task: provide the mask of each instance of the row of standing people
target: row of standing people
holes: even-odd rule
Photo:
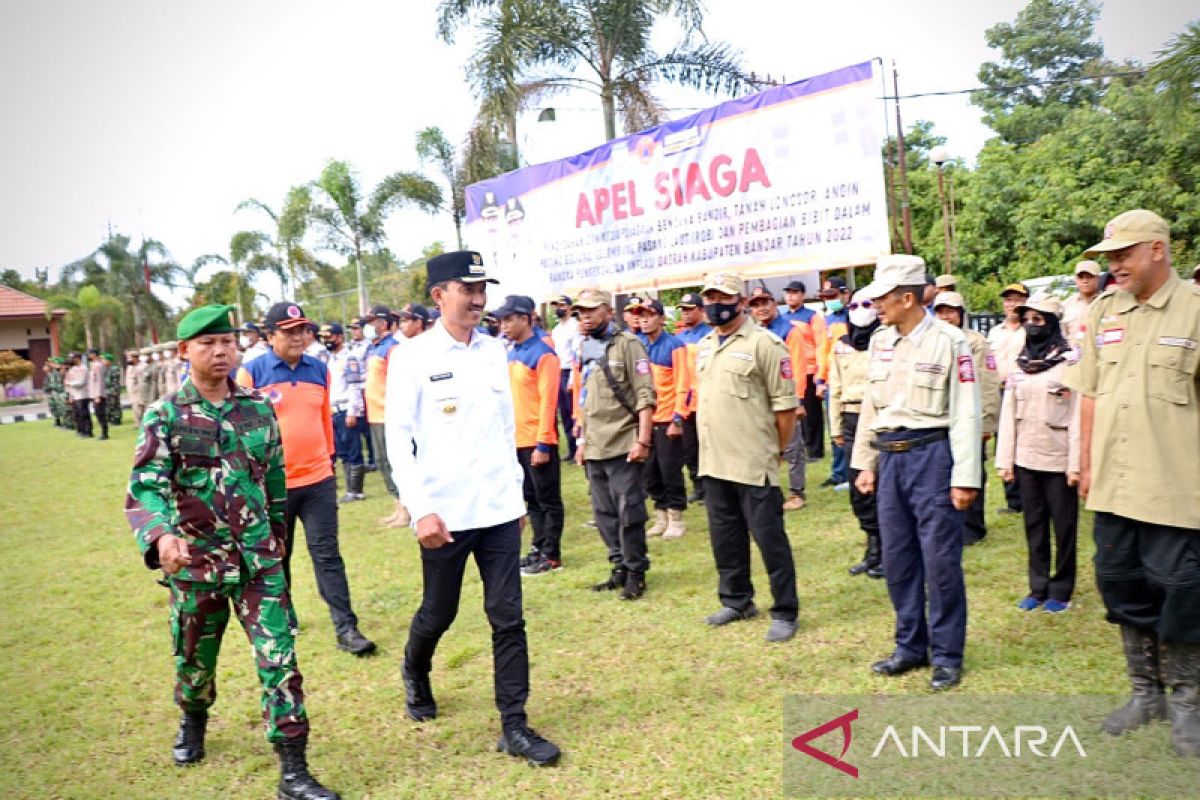
[[[94,438],[95,426],[100,429],[100,440],[108,439],[109,425],[120,425],[122,420],[120,367],[114,364],[113,354],[91,349],[85,354],[73,352],[64,357],[56,356],[48,359],[43,368],[45,379],[45,392],[53,426],[75,431],[80,438]],[[94,427],[92,420],[93,412],[97,421]]]

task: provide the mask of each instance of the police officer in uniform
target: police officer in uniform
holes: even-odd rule
[[[495,695],[502,726],[498,749],[541,767],[555,763],[561,751],[529,727],[525,707],[529,691],[529,656],[523,616],[519,550],[525,510],[522,489],[525,477],[516,456],[514,414],[504,346],[476,330],[485,310],[487,277],[480,255],[469,250],[436,255],[427,262],[427,286],[442,315],[430,331],[409,341],[402,357],[389,364],[385,408],[388,455],[403,496],[410,507],[421,552],[424,598],[410,626],[402,669],[408,716],[417,722],[436,718],[437,708],[429,678],[436,645],[456,617],[467,560],[473,556],[483,584],[484,605],[492,631]]]
[[[702,292],[707,318],[716,329],[702,340],[697,351],[696,378],[700,396],[698,412],[700,473],[705,483],[705,502],[713,551],[719,579],[718,592],[722,607],[705,621],[712,627],[757,616],[751,579],[749,539],[752,535],[760,550],[768,575],[773,598],[767,642],[782,642],[791,639],[797,631],[799,605],[793,557],[783,521],[783,498],[777,478],[783,452],[791,441],[796,423],[797,395],[792,360],[781,338],[745,317],[746,297],[742,280],[732,273],[717,273],[707,277]]]
[[[576,371],[577,425],[581,434],[577,441],[577,463],[586,467],[595,522],[606,545],[612,570],[608,579],[591,587],[597,591],[621,590],[621,599],[632,600],[642,597],[646,588],[645,575],[650,565],[646,544],[646,492],[642,465],[649,458],[656,399],[648,353],[641,341],[631,332],[618,330],[613,321],[611,294],[597,289],[584,289],[574,302],[585,335]]]
[[[965,545],[973,545],[986,538],[985,501],[987,470],[986,443],[996,435],[1002,396],[996,362],[986,337],[967,326],[967,313],[964,300],[956,291],[940,291],[935,297],[933,311],[939,319],[961,329],[966,337],[973,358],[980,391],[982,428],[980,489],[967,513],[965,521]]]
[[[235,386],[229,375],[238,361],[231,306],[209,305],[190,312],[178,324],[179,347],[193,368],[179,392],[152,405],[146,412],[135,455],[125,510],[146,566],[168,573],[176,674],[175,698],[183,713],[172,756],[178,765],[192,764],[203,759],[208,710],[216,699],[215,675],[220,645],[232,608],[255,650],[267,734],[280,758],[282,775],[277,797],[293,800],[336,800],[338,795],[322,786],[307,770],[306,749],[309,727],[291,627],[291,602],[283,571],[285,483],[281,439],[271,405],[255,392]]]
[[[895,646],[892,655],[871,665],[876,674],[895,676],[930,664],[930,650],[934,667],[930,687],[939,691],[960,684],[967,623],[967,605],[962,568],[964,513],[978,493],[982,468],[980,398],[973,356],[962,331],[930,316],[922,302],[925,286],[925,262],[915,256],[895,255],[880,258],[873,281],[862,294],[875,302],[884,325],[871,339],[868,379],[851,465],[861,471],[855,484],[865,493],[878,492],[877,504],[882,538],[884,571],[896,615]]]
[[[363,387],[365,378],[365,367],[344,341],[344,330],[338,322],[321,326],[320,332],[329,354],[327,365],[329,370],[331,411],[334,430],[336,457],[342,461],[346,487],[345,494],[338,500],[341,504],[365,499],[364,486],[365,470],[363,465],[360,426],[366,427]]]
[[[1155,213],[1140,209],[1122,213],[1107,224],[1103,240],[1085,255],[1105,253],[1113,284],[1093,302],[1084,329],[1082,359],[1071,382],[1081,393],[1081,465],[1080,494],[1095,513],[1096,577],[1109,621],[1120,625],[1133,696],[1129,704],[1107,717],[1103,728],[1117,735],[1169,714],[1174,750],[1181,755],[1200,756],[1200,457],[1200,288],[1186,283],[1171,269],[1169,225]]]

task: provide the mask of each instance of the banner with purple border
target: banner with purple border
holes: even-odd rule
[[[483,253],[488,272],[502,281],[501,292],[526,294],[538,298],[592,286],[618,291],[700,284],[705,273],[729,269],[747,277],[766,277],[868,264],[890,251],[881,150],[881,114],[872,61],[733,100],[559,161],[535,165],[466,187],[467,245]]]

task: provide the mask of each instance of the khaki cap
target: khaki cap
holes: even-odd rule
[[[874,280],[860,291],[868,298],[874,300],[901,286],[924,286],[926,281],[926,263],[921,257],[901,254],[881,256],[877,262]]]
[[[571,307],[576,308],[592,309],[603,305],[607,305],[611,307],[612,303],[611,293],[606,291],[594,288],[589,288],[581,291]]]
[[[954,288],[957,284],[957,276],[944,274],[936,277],[935,282],[936,288]]]
[[[1063,312],[1063,308],[1060,300],[1056,296],[1045,294],[1041,294],[1031,298],[1016,309],[1019,315],[1028,310],[1033,310],[1043,314],[1051,314],[1061,319]]]
[[[733,273],[725,272],[719,272],[708,275],[701,290],[702,294],[712,290],[728,295],[735,296],[744,296],[744,284],[740,277]]]
[[[1142,209],[1135,209],[1121,214],[1109,221],[1105,227],[1103,240],[1085,251],[1084,255],[1120,250],[1140,243],[1156,241],[1169,242],[1170,231],[1167,222],[1154,212]]]
[[[1096,261],[1090,260],[1082,260],[1075,266],[1074,275],[1085,274],[1089,274],[1095,276],[1099,276],[1102,271],[1101,267]]]
[[[944,306],[955,308],[965,311],[965,303],[961,295],[957,292],[949,291],[937,295],[934,302],[934,309]]]

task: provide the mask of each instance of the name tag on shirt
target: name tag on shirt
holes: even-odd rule
[[[889,362],[893,360],[894,356],[894,350],[890,349],[882,349],[875,351],[876,357],[881,361]]]
[[[939,375],[945,374],[946,369],[943,365],[935,363],[917,363],[913,366],[915,371]]]
[[[732,358],[749,362],[752,362],[754,359],[752,355],[748,353],[734,351],[727,354],[729,358]]]
[[[1110,328],[1102,331],[1098,338],[1098,344],[1102,346],[1104,345],[1117,344],[1123,342],[1125,335],[1125,328]]]
[[[1181,337],[1162,336],[1158,340],[1158,344],[1163,346],[1176,347],[1191,350],[1197,350],[1197,341],[1189,338]]]
[[[428,378],[432,382],[437,382],[447,380],[453,378],[453,372],[446,372],[432,375]]]

